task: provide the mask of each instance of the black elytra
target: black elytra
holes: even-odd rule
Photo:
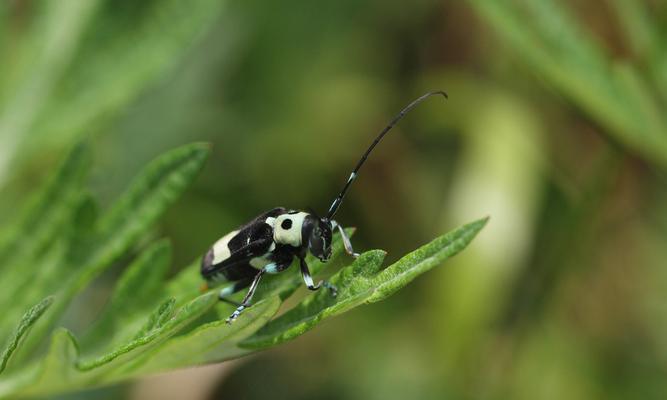
[[[258,216],[246,224],[224,236],[215,243],[202,258],[201,267],[201,275],[206,281],[205,289],[224,281],[232,283],[219,291],[219,299],[234,304],[238,307],[227,319],[228,324],[232,322],[249,306],[256,289],[263,275],[282,272],[290,266],[295,258],[299,260],[301,274],[308,289],[317,290],[321,287],[328,288],[334,297],[337,293],[337,288],[324,280],[314,284],[305,259],[308,252],[323,262],[330,260],[333,231],[338,230],[347,253],[354,257],[359,255],[354,252],[349,238],[343,229],[333,218],[340,206],[352,182],[357,178],[358,172],[371,152],[388,131],[413,108],[427,98],[434,95],[441,95],[447,98],[445,91],[432,91],[424,94],[403,108],[378,135],[360,159],[351,173],[343,188],[331,204],[326,217],[319,217],[314,213],[277,207]],[[248,287],[248,292],[240,304],[228,300],[227,296]]]

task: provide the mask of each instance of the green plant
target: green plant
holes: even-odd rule
[[[474,0],[470,2],[477,11],[511,46],[518,56],[517,60],[527,64],[532,72],[544,79],[547,83],[586,113],[618,142],[626,146],[644,158],[664,168],[667,164],[667,117],[663,110],[667,101],[667,54],[660,30],[659,19],[651,15],[650,6],[645,2],[611,1],[610,6],[621,26],[620,30],[628,33],[620,44],[628,54],[622,57],[614,56],[604,43],[596,37],[586,18],[576,18],[572,9],[563,3],[551,0],[529,1],[494,1]]]
[[[73,140],[89,133],[101,131],[139,97],[172,70],[197,40],[219,16],[224,3],[216,0],[196,0],[185,3],[177,0],[145,1],[72,0],[65,2],[0,3],[0,57],[3,61],[3,72],[0,76],[0,185],[5,183],[8,171],[23,167],[37,154],[42,156],[50,151],[68,146]]]
[[[483,219],[454,230],[409,254],[385,269],[380,269],[385,253],[379,250],[368,251],[331,278],[340,290],[335,299],[323,291],[313,294],[281,316],[273,318],[282,302],[301,285],[299,274],[287,272],[267,279],[258,291],[256,304],[232,325],[223,323],[230,308],[218,301],[215,292],[198,293],[199,275],[196,261],[170,280],[165,279],[170,259],[170,244],[161,239],[145,248],[124,271],[101,317],[78,340],[67,328],[55,327],[71,301],[102,271],[134,249],[166,207],[173,203],[198,173],[208,154],[207,145],[193,144],[168,152],[151,163],[108,211],[98,214],[96,203],[83,186],[89,159],[85,145],[75,148],[47,185],[40,191],[11,228],[4,231],[0,247],[0,278],[3,282],[1,335],[9,339],[0,359],[0,396],[26,396],[50,394],[105,384],[169,369],[225,360],[272,346],[300,335],[325,319],[361,305],[384,299],[424,272],[438,265],[464,248],[487,222]],[[314,274],[326,265],[310,260]],[[342,254],[342,243],[335,242],[334,256]]]

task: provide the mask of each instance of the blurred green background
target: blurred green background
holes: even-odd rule
[[[212,142],[213,154],[193,188],[167,213],[155,235],[172,237],[175,247],[174,272],[204,252],[214,240],[264,210],[280,205],[324,212],[369,142],[400,108],[428,89],[446,89],[450,100],[430,99],[402,121],[371,157],[337,217],[342,224],[357,226],[356,249],[387,248],[390,260],[471,218],[491,215],[491,223],[467,251],[384,302],[347,314],[282,347],[212,369],[191,371],[62,398],[372,399],[663,399],[667,390],[667,45],[667,2],[614,0],[574,2],[536,1],[282,1],[69,0],[61,1],[15,0],[0,2],[0,224],[10,219],[17,207],[73,144],[85,136],[94,145],[96,162],[91,185],[108,204],[147,161],[170,148],[194,141]],[[99,279],[76,308],[89,319],[105,300],[119,268]]]

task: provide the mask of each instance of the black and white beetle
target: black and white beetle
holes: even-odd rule
[[[289,210],[280,206],[260,215],[242,227],[225,235],[214,244],[203,257],[201,264],[201,274],[206,281],[203,290],[221,281],[233,282],[219,291],[219,299],[237,305],[237,309],[226,319],[227,323],[233,322],[249,304],[263,275],[282,272],[290,266],[295,256],[299,260],[302,277],[309,290],[316,290],[323,286],[331,291],[332,295],[336,297],[337,289],[325,280],[314,284],[305,259],[308,251],[323,262],[328,261],[331,256],[332,232],[337,229],[341,236],[346,252],[355,258],[359,255],[353,251],[352,245],[344,230],[333,218],[350,186],[357,176],[359,170],[371,152],[387,132],[415,106],[432,95],[448,96],[444,91],[432,91],[421,96],[405,107],[379,134],[358,162],[341,191],[331,205],[326,216],[321,218],[309,212]],[[240,304],[230,301],[226,297],[249,286],[248,292]]]

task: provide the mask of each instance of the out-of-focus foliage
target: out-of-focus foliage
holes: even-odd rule
[[[155,83],[189,47],[192,42],[215,17],[222,2],[217,0],[195,0],[186,4],[179,1],[123,1],[74,0],[63,3],[48,1],[27,1],[3,2],[0,56],[4,62],[0,79],[0,184],[6,180],[8,172],[30,156],[36,157],[57,146],[61,148],[80,136],[100,128],[110,116],[129,104],[150,85]]]
[[[601,46],[594,38],[594,33],[585,26],[586,21],[573,16],[571,11],[555,0],[512,2],[474,0],[473,5],[516,51],[531,70],[544,77],[549,84],[572,100],[574,104],[593,118],[620,142],[639,152],[645,157],[665,168],[667,163],[667,115],[664,111],[667,99],[667,46],[645,4],[620,0],[609,1],[621,26],[622,32],[629,32],[625,43],[619,44],[626,47],[617,51],[627,51],[632,58],[619,57]]]
[[[229,367],[212,397],[392,399],[421,398],[549,399],[556,398],[662,399],[667,391],[667,324],[664,295],[667,290],[667,186],[665,182],[667,3],[661,0],[611,1],[500,0],[457,2],[444,0],[307,2],[130,1],[58,2],[21,0],[0,3],[0,126],[21,126],[24,133],[12,147],[0,131],[0,153],[13,148],[0,197],[0,224],[13,219],[16,209],[77,136],[90,135],[96,161],[89,185],[104,206],[112,203],[141,165],[167,149],[193,141],[213,142],[210,162],[188,192],[164,216],[153,235],[173,238],[173,266],[189,265],[217,238],[261,212],[277,205],[325,210],[374,134],[406,103],[428,89],[445,89],[451,97],[446,105],[426,103],[402,121],[373,154],[346,199],[338,220],[358,228],[354,241],[356,249],[384,248],[389,261],[455,225],[488,213],[493,219],[469,250],[387,300],[361,312],[351,312],[287,344]],[[86,342],[82,332],[107,301],[114,303],[111,287],[124,263],[118,264],[77,297],[62,322]],[[18,246],[14,257],[35,251],[49,234],[48,226]],[[199,285],[195,272],[163,289],[170,295]],[[156,245],[156,275],[167,274],[165,250]],[[26,82],[49,89],[49,96],[35,95]],[[170,376],[161,386],[175,382],[187,392],[189,382]],[[68,213],[68,208],[48,217],[50,227]],[[109,91],[97,97],[98,86]]]

